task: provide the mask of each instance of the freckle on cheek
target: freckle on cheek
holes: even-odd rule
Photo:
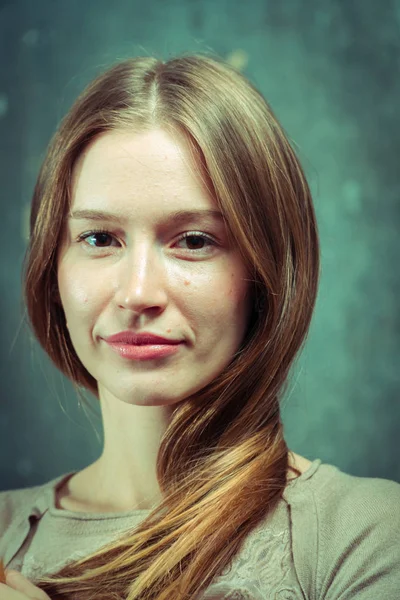
[[[190,285],[190,281],[188,280],[184,280],[184,285],[186,286]]]

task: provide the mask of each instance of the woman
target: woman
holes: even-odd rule
[[[318,237],[312,199],[299,162],[264,98],[245,78],[218,58],[190,54],[164,62],[151,58],[137,58],[118,64],[90,84],[69,112],[50,145],[34,193],[31,216],[31,237],[26,262],[25,297],[29,317],[37,338],[57,367],[77,385],[91,391],[100,403],[104,429],[104,449],[99,459],[80,472],[65,474],[39,487],[1,493],[2,516],[0,550],[7,568],[16,570],[0,588],[0,598],[46,598],[113,599],[244,598],[394,599],[399,579],[400,485],[392,481],[353,477],[334,467],[290,453],[284,439],[279,405],[290,368],[305,340],[316,299],[319,267]]]

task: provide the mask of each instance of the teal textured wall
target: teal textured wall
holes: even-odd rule
[[[153,54],[166,59],[183,51],[212,51],[236,65],[264,93],[298,151],[312,187],[321,237],[322,263],[320,291],[307,345],[299,361],[282,410],[288,447],[312,460],[318,457],[354,475],[400,480],[399,431],[400,420],[399,267],[400,178],[399,173],[400,136],[399,110],[400,2],[393,0],[314,0],[267,0],[236,3],[226,0],[132,1],[28,0],[19,2],[0,2],[0,162],[2,232],[0,262],[2,343],[0,349],[1,402],[0,407],[0,489],[38,484],[69,470],[80,469],[98,456],[102,431],[97,420],[98,437],[79,405],[70,383],[57,372],[21,323],[21,269],[26,240],[28,208],[36,176],[47,144],[60,119],[89,80],[112,62],[132,55]]]

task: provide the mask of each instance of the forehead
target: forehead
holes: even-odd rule
[[[183,135],[172,135],[160,129],[141,133],[122,130],[103,133],[92,141],[77,161],[73,172],[72,191],[69,214],[87,210],[117,214],[120,220],[163,220],[171,214],[195,209],[205,211],[220,210],[206,182],[206,178],[190,144]]]
[[[157,190],[161,186],[166,190],[179,192],[179,188],[186,189],[194,189],[199,188],[203,191],[208,191],[204,176],[196,159],[189,143],[183,135],[176,134],[172,135],[160,129],[140,133],[124,130],[103,133],[92,141],[79,158],[74,168],[72,181],[74,195],[87,191],[88,186],[107,190],[109,186],[131,187]]]

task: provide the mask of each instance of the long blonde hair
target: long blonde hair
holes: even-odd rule
[[[56,255],[70,201],[70,187],[74,163],[88,143],[102,132],[123,128],[135,132],[158,128],[184,133],[192,148],[204,177],[225,217],[230,237],[240,250],[252,281],[253,309],[244,341],[228,366],[210,384],[178,405],[160,446],[157,462],[157,475],[164,500],[140,525],[83,559],[74,562],[37,582],[52,598],[166,600],[197,597],[230,562],[254,527],[274,509],[284,492],[289,461],[279,409],[291,366],[307,335],[316,298],[319,273],[319,243],[312,197],[299,161],[267,102],[247,79],[220,58],[197,54],[176,57],[164,62],[152,57],[138,57],[119,63],[94,80],[75,102],[52,140],[39,175],[32,202],[29,246],[26,255],[24,293],[28,314],[35,335],[56,366],[76,384],[84,387],[98,398],[97,383],[81,363],[71,343],[57,289]]]

